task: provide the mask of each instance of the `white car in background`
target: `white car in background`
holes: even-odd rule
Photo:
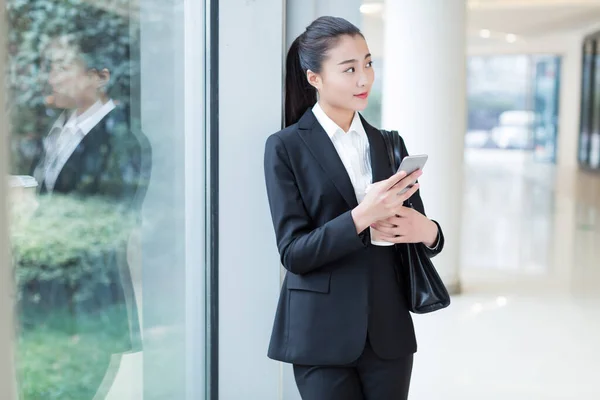
[[[490,137],[490,130],[469,130],[465,136],[465,148],[482,148],[489,147]]]
[[[535,120],[535,113],[532,111],[514,110],[503,112],[499,117],[499,124],[491,130],[491,138],[498,147],[504,149],[530,149],[533,144],[533,132]]]

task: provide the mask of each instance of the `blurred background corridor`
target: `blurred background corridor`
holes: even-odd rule
[[[414,317],[419,345],[409,398],[417,400],[600,400],[600,148],[600,0],[170,0],[0,0],[0,76],[7,82],[0,99],[0,174],[9,178],[0,191],[0,311],[0,341],[0,399],[123,400],[300,400],[291,367],[265,357],[283,275],[267,202],[263,171],[265,138],[281,129],[284,59],[291,42],[317,17],[328,14],[346,18],[361,29],[372,53],[376,78],[364,117],[376,127],[399,130],[412,154],[430,155],[420,183],[427,213],[444,227],[447,244],[434,262],[453,298],[449,309]],[[35,175],[41,156],[59,122],[83,130],[80,140],[97,150],[93,162],[64,162],[69,177],[52,183],[57,194],[46,195]],[[88,100],[91,112],[77,116],[60,95],[69,92]],[[104,191],[112,196],[110,200],[85,196]],[[91,138],[114,136],[117,146]]]
[[[596,338],[600,333],[600,249],[600,230],[598,225],[600,185],[595,177],[579,173],[560,172],[555,166],[535,164],[524,154],[481,154],[478,150],[465,152],[465,192],[463,224],[461,279],[463,294],[454,298],[453,306],[438,318],[429,316],[417,317],[417,333],[421,334],[420,355],[416,362],[413,396],[420,399],[596,399],[600,394],[595,378],[600,368],[600,346]],[[428,374],[432,374],[439,383],[432,387]]]

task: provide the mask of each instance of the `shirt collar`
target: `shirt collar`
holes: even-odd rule
[[[78,117],[77,118],[77,124],[82,133],[86,135],[107,115],[116,107],[113,101],[109,99],[109,101],[103,104],[99,101],[91,108]],[[92,111],[89,114],[88,111]]]
[[[313,106],[312,110],[317,120],[321,125],[331,139],[337,132],[344,132],[342,128],[337,125],[330,117],[328,117],[321,107],[318,102]],[[355,112],[350,128],[348,131],[348,133],[353,131],[361,135],[366,133],[363,126],[358,112]]]
[[[97,101],[87,110],[79,116],[76,115],[76,111],[72,112],[68,120],[65,122],[67,117],[65,112],[62,113],[54,124],[52,128],[58,128],[60,129],[69,127],[78,129],[85,136],[107,115],[116,107],[113,101],[111,100],[103,104],[101,101]]]
[[[55,129],[62,130],[63,126],[64,127],[66,120],[66,112],[62,112],[56,120],[52,126],[51,131]]]
[[[103,106],[104,105],[102,101],[98,100],[90,107],[84,112],[80,115],[76,115],[77,123],[80,124],[90,118],[95,114],[101,110]]]

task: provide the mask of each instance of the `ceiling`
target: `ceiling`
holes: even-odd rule
[[[468,5],[468,36],[470,42],[489,40],[506,40],[506,34],[516,34],[516,40],[521,40],[572,31],[582,30],[589,26],[600,23],[600,1],[596,0],[469,0]],[[481,30],[489,30],[490,39],[480,38]]]
[[[512,41],[519,41],[567,32],[583,30],[592,25],[600,24],[600,0],[465,0],[467,5],[467,28],[469,44],[479,44],[499,42],[506,42],[507,38]],[[365,0],[363,7],[367,6],[366,10],[373,13],[371,17],[383,14],[383,0]],[[482,30],[488,30],[484,34],[490,37],[482,38]]]

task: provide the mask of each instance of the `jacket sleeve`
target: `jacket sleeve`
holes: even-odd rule
[[[321,226],[315,226],[310,217],[306,211],[284,142],[277,134],[269,136],[266,143],[264,161],[264,170],[268,199],[277,242],[278,249],[283,266],[292,273],[299,274],[305,274],[337,260],[367,246],[369,241],[368,229],[358,234],[350,211],[345,212]]]
[[[430,258],[434,257],[442,251],[445,243],[444,237],[442,229],[440,225],[436,220],[431,220],[436,224],[438,228],[438,236],[436,240],[433,248],[431,248],[422,243],[420,244],[424,247],[425,252]],[[420,190],[417,190],[410,198],[409,200],[412,204],[415,210],[426,216],[424,205],[422,199],[420,195]],[[401,145],[401,154],[404,156],[408,156],[409,154],[403,139],[400,137]]]

